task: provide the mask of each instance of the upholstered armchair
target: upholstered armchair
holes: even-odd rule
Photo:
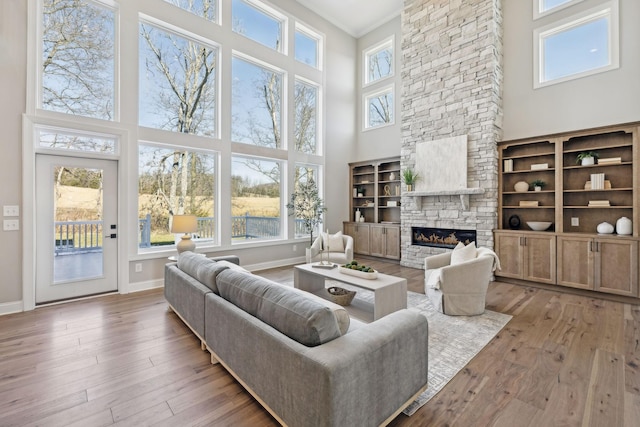
[[[425,293],[437,310],[448,315],[475,315],[482,314],[485,309],[485,299],[489,283],[495,270],[500,268],[497,256],[492,250],[485,248],[478,248],[474,254],[467,256],[463,259],[458,258],[456,263],[456,256],[453,251],[428,257],[425,260]],[[452,254],[455,260],[452,264]],[[475,250],[475,244],[474,247],[468,250]]]
[[[327,253],[324,254],[324,260],[340,264],[345,264],[349,262],[353,259],[353,247],[354,243],[352,237],[341,233],[338,233],[333,235],[328,235],[329,241],[328,240],[329,251],[327,260]],[[309,263],[321,261],[321,254],[323,249],[326,245],[327,233],[322,233],[314,241],[311,247],[306,250],[306,262]]]

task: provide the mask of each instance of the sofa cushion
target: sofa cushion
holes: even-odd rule
[[[322,233],[323,243],[323,249],[328,247],[330,252],[345,252],[342,230],[334,234],[329,234],[324,232]]]
[[[229,263],[220,261],[216,262],[217,261],[207,260],[211,262],[202,262],[197,270],[197,275],[196,279],[215,293],[220,294],[217,285],[217,277],[219,273],[225,270],[231,268],[226,264],[233,264]]]
[[[218,275],[217,284],[221,297],[274,328],[283,334],[300,343],[310,347],[319,345],[330,341],[341,336],[341,334],[336,317],[332,310],[325,305],[313,299],[278,284],[257,276],[231,270],[225,270]]]
[[[453,250],[451,254],[451,260],[450,265],[455,265],[475,259],[477,255],[477,250],[474,241],[465,246],[462,242],[459,242],[457,246]]]
[[[189,275],[195,279],[198,279],[198,270],[203,263],[213,263],[213,261],[207,258],[202,254],[187,251],[182,253],[178,257],[177,265],[179,269]]]

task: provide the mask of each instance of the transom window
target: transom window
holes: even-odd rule
[[[77,132],[70,130],[63,130],[47,127],[39,127],[37,130],[36,144],[40,148],[62,151],[79,152],[84,152],[98,154],[118,154],[118,138],[111,135],[96,134],[91,132]]]
[[[533,0],[534,19],[536,19],[550,13],[553,13],[557,11],[573,5],[584,0]]]
[[[608,2],[608,7],[594,11],[589,11],[543,28],[534,32],[535,54],[534,62],[536,66],[534,87],[539,87],[614,69],[618,67],[618,25],[617,2]]]
[[[366,84],[372,83],[385,78],[392,76],[394,72],[393,65],[393,37],[364,51],[364,68],[365,74],[364,79]]]
[[[286,48],[283,44],[286,25],[286,18],[274,10],[263,3],[253,0],[232,0],[232,25],[233,31],[259,43],[270,48],[280,52],[286,52]]]
[[[321,37],[302,25],[296,24],[294,47],[294,58],[298,61],[319,69],[320,67],[320,41]]]

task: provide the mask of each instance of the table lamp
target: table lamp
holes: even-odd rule
[[[192,241],[190,233],[197,231],[197,217],[194,215],[174,215],[171,228],[171,232],[175,234],[180,233],[184,233],[180,241],[177,245],[177,250],[179,254],[186,251],[194,251],[196,246],[195,242]]]

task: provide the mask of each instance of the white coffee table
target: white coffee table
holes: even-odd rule
[[[332,269],[318,268],[312,266],[312,264],[294,265],[294,287],[328,298],[328,293],[325,289],[325,280],[330,279],[374,292],[373,317],[373,321],[393,312],[407,307],[407,281],[403,278],[378,273],[377,278],[373,280],[365,279],[345,274],[340,272],[338,267]]]

